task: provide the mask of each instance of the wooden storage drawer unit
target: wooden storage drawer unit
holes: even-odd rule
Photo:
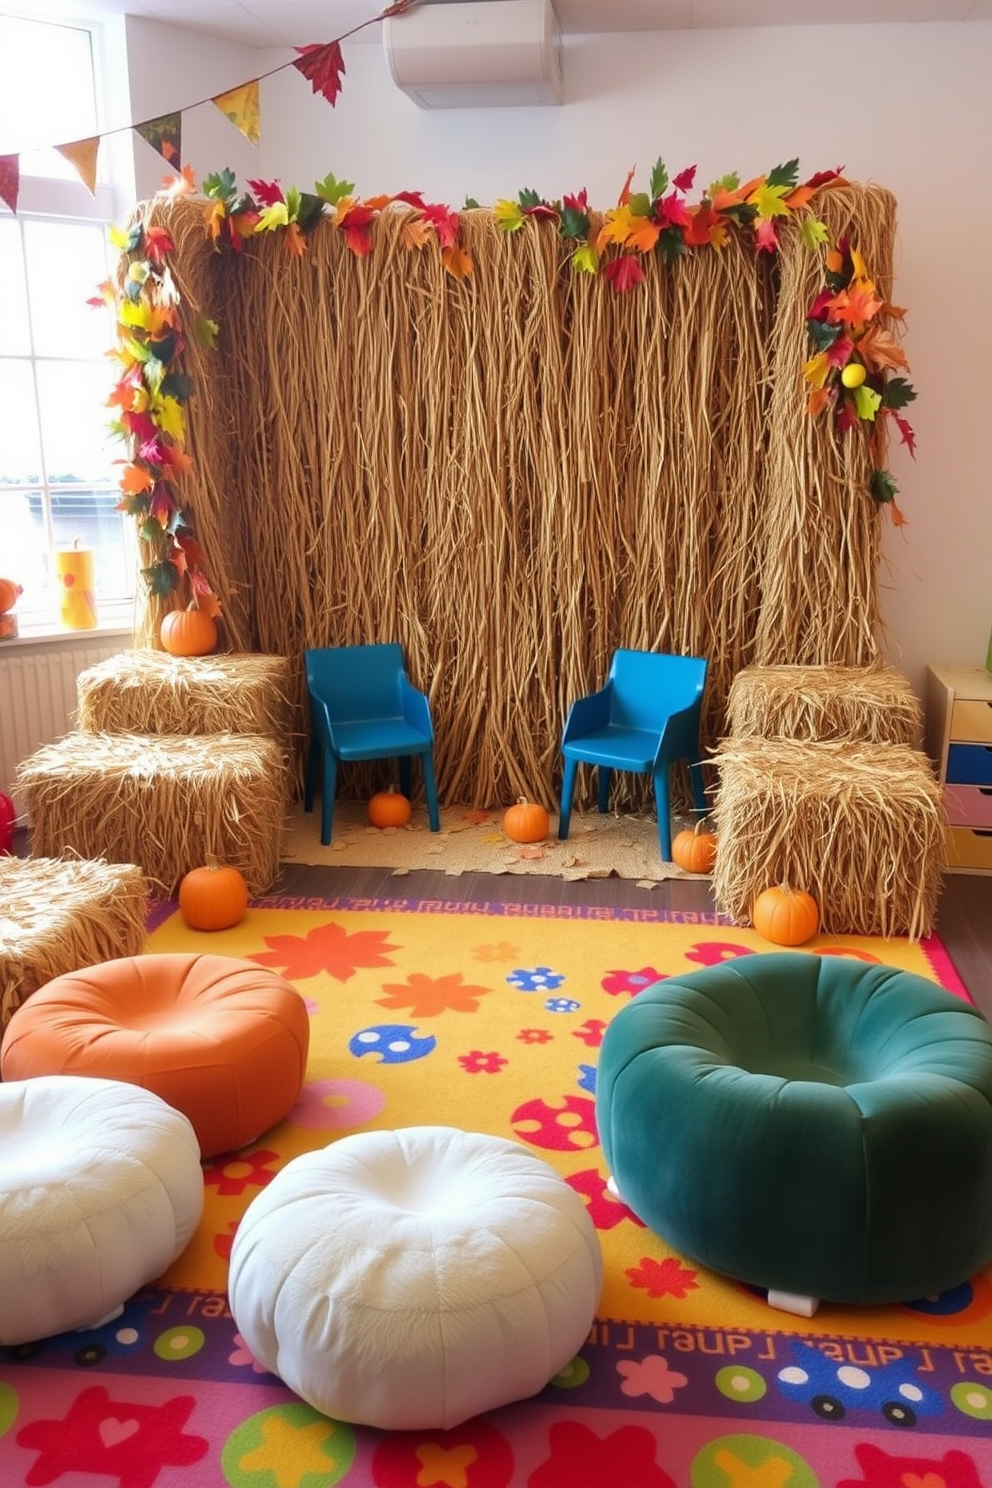
[[[943,790],[948,824],[946,836],[946,866],[951,870],[992,874],[992,674],[983,668],[958,668],[930,667],[927,673],[926,719],[927,750],[937,770]]]

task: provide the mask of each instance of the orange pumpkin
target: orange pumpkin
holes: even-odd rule
[[[674,863],[688,873],[709,874],[714,866],[718,841],[714,833],[702,830],[704,823],[701,818],[692,829],[686,829],[677,833],[672,842],[672,855]]]
[[[17,599],[23,591],[22,586],[9,579],[0,578],[0,614],[6,613],[12,609]]]
[[[367,811],[369,822],[374,826],[381,829],[402,827],[410,821],[412,812],[411,804],[406,796],[391,787],[388,790],[376,793],[368,802]]]
[[[232,928],[244,918],[248,904],[248,888],[245,878],[237,868],[211,860],[204,866],[190,870],[182,879],[179,890],[179,908],[185,922],[193,930],[214,931]]]
[[[762,891],[753,902],[752,917],[754,928],[766,939],[775,944],[790,946],[802,945],[816,935],[819,927],[819,910],[815,899],[805,891],[792,889],[786,882]]]
[[[517,804],[507,809],[503,817],[503,831],[511,840],[525,844],[543,841],[548,835],[550,824],[548,812],[541,804],[528,801],[526,797],[520,796]]]
[[[217,645],[218,633],[215,620],[205,611],[192,604],[188,609],[173,610],[165,615],[161,621],[159,634],[162,645],[169,654],[179,657],[203,656],[212,652]]]

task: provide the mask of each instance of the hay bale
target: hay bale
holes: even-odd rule
[[[243,654],[177,658],[161,651],[134,649],[111,657],[82,672],[78,678],[76,727],[84,732],[191,735],[235,733],[273,736],[281,742],[288,741],[292,716],[290,666],[286,657]]]
[[[0,857],[0,1033],[14,1012],[29,995],[54,977],[111,959],[140,954],[145,944],[148,885],[137,865],[74,859]]]
[[[727,705],[727,730],[733,738],[758,736],[813,740],[846,739],[871,743],[902,743],[918,749],[923,737],[922,709],[906,678],[892,668],[877,665],[862,667],[799,665],[751,666],[738,673],[731,684]]]
[[[203,864],[209,854],[241,870],[253,895],[266,892],[278,875],[281,834],[288,803],[288,776],[285,752],[275,740],[259,735],[214,734],[191,737],[74,732],[38,751],[18,767],[17,780],[31,819],[33,852],[53,856],[67,851],[117,862],[138,862],[147,876],[154,892],[166,898],[174,893],[186,871]]]
[[[750,923],[754,896],[767,887],[784,882],[813,894],[819,905],[824,932],[918,938],[932,931],[942,878],[944,814],[939,786],[926,756],[902,744],[856,744],[849,741],[804,742],[781,739],[725,739],[713,757],[719,776],[713,815],[719,846],[712,880],[715,902],[738,923]]]

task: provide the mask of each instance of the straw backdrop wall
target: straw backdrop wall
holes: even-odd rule
[[[525,793],[553,805],[558,787],[560,731],[571,699],[601,684],[616,646],[698,653],[711,661],[706,740],[719,738],[729,683],[749,663],[867,664],[877,656],[878,510],[866,487],[870,464],[861,431],[845,438],[805,413],[806,312],[823,283],[820,257],[802,245],[797,220],[784,224],[779,255],[759,254],[743,234],[723,251],[693,251],[672,268],[653,257],[641,286],[618,295],[601,278],[573,272],[553,224],[528,221],[519,233],[502,233],[488,209],[464,213],[462,233],[475,273],[461,282],[444,273],[437,251],[409,252],[400,240],[401,213],[381,214],[372,254],[358,259],[327,223],[310,235],[306,257],[290,258],[276,233],[251,240],[240,255],[215,253],[203,230],[202,206],[185,198],[142,209],[171,230],[177,246],[170,262],[189,316],[202,310],[222,327],[217,351],[188,346],[187,369],[195,382],[187,444],[196,466],[184,489],[225,612],[227,645],[293,657],[303,703],[301,654],[305,647],[396,639],[403,644],[413,681],[429,693],[436,729],[439,790],[444,801],[497,806]],[[890,194],[847,183],[822,192],[813,203],[835,240],[845,232],[860,249],[883,294],[889,293],[895,216]],[[622,782],[620,805],[643,804],[642,782]],[[344,777],[343,794],[360,793],[369,777]],[[151,639],[158,602],[151,603],[142,638]]]

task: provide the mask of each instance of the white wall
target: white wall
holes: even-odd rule
[[[347,71],[338,105],[332,110],[290,66],[262,84],[262,146],[248,171],[307,189],[329,171],[355,182],[361,196],[410,188],[457,209],[469,194],[485,205],[527,186],[550,198],[587,186],[594,206],[612,206],[631,165],[643,187],[659,154],[673,172],[696,163],[698,187],[734,169],[745,179],[798,155],[803,175],[842,165],[850,178],[884,185],[897,197],[899,228],[895,299],[908,309],[904,345],[919,398],[907,412],[918,436],[917,459],[893,445],[889,461],[909,525],[899,532],[885,519],[883,605],[888,655],[920,689],[926,663],[983,664],[992,621],[992,514],[984,436],[992,414],[986,375],[992,328],[989,264],[992,206],[988,143],[992,136],[992,23],[772,28],[569,38],[565,54],[565,105],[555,108],[423,111],[394,87],[378,40],[343,45]],[[162,77],[154,110],[177,106],[175,80],[199,96],[245,79],[210,69],[201,37],[188,52],[199,64],[195,79],[162,64],[161,39],[146,59]],[[193,160],[199,172],[236,164],[238,134],[217,114],[225,138],[202,142],[218,152]],[[257,53],[248,77],[285,62],[289,53]],[[142,32],[169,30],[140,22]]]

